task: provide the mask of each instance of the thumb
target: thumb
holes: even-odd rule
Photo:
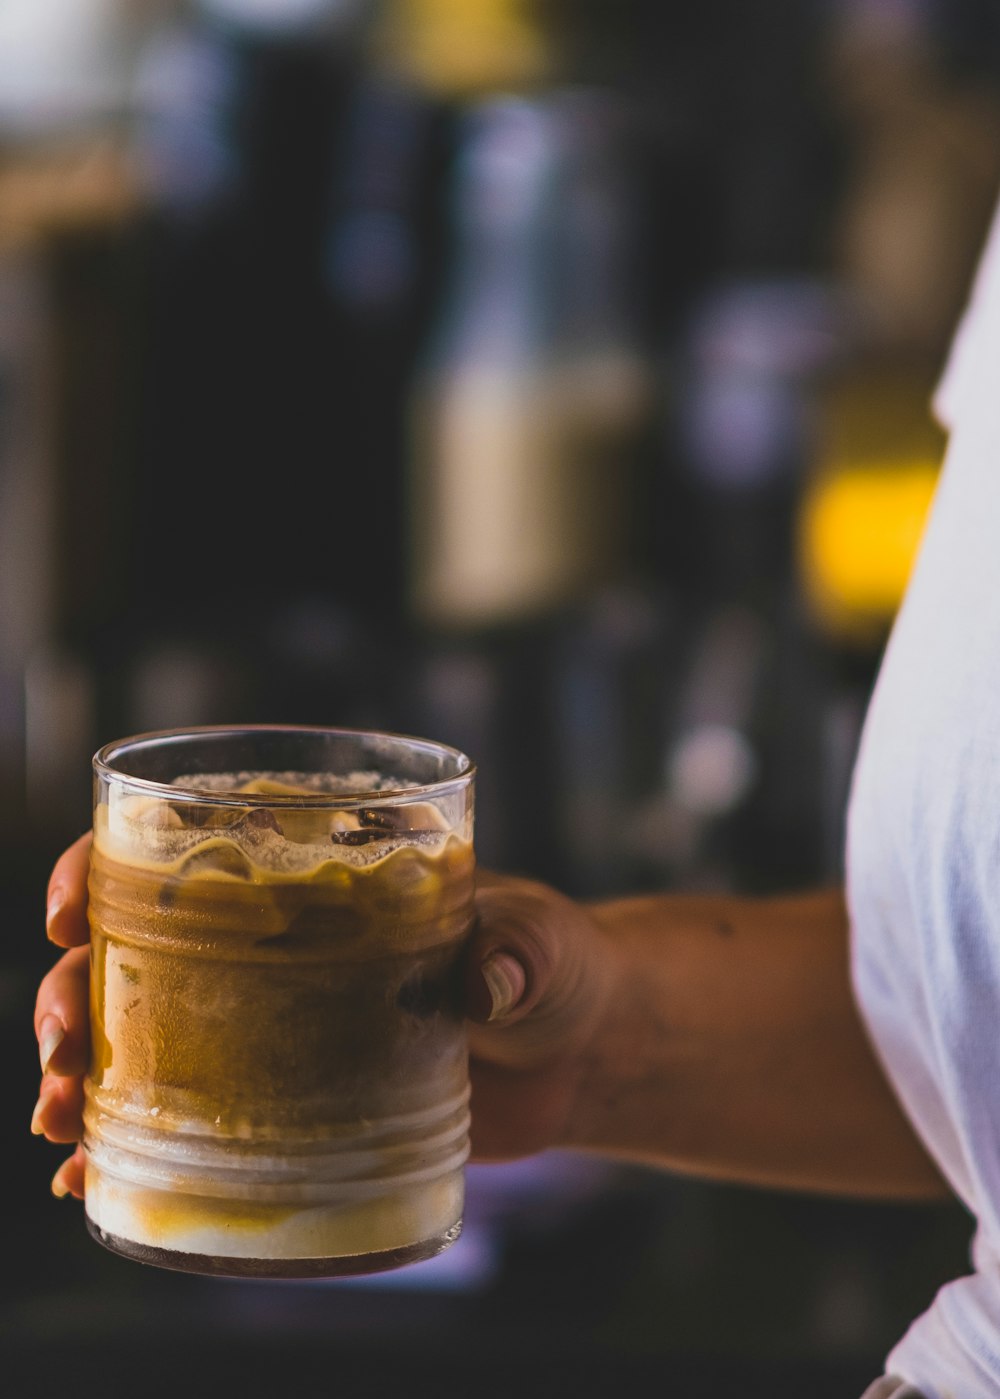
[[[523,1004],[527,983],[527,976],[524,966],[508,951],[496,949],[487,954],[479,964],[478,979],[474,981],[471,990],[470,1018],[487,1023],[512,1018]]]
[[[553,906],[560,898],[545,887],[526,880],[492,877],[477,889],[477,922],[470,942],[466,970],[466,1015],[476,1023],[515,1023],[531,1013],[550,988],[558,956],[558,922]]]

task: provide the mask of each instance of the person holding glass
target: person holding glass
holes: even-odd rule
[[[548,1148],[575,1149],[722,1180],[874,1198],[919,1199],[955,1192],[978,1220],[972,1273],[947,1285],[895,1348],[865,1399],[993,1399],[1000,1394],[1000,695],[1000,398],[1000,223],[996,225],[938,397],[938,412],[951,431],[950,447],[918,563],[894,627],[867,717],[849,808],[846,888],[767,898],[656,894],[585,905],[539,883],[481,873],[464,980],[471,1054],[473,1154],[479,1160],[506,1160]],[[74,1143],[81,1134],[82,1078],[88,1058],[86,879],[90,836],[84,836],[57,861],[49,886],[48,937],[66,951],[39,988],[35,1021],[44,1076],[32,1127],[55,1142]],[[83,1158],[78,1146],[52,1182],[56,1195],[83,1195]]]

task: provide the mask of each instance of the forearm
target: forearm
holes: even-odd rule
[[[585,1058],[571,1131],[573,1145],[711,1177],[757,1184],[869,1196],[916,1198],[944,1195],[946,1189],[895,1100],[868,1042],[850,988],[846,910],[840,892],[759,900],[731,897],[652,896],[604,903],[591,910],[608,940],[616,979],[608,1010]]]

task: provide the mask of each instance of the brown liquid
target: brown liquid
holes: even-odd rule
[[[360,1118],[409,1112],[441,1097],[442,1034],[450,1047],[457,1090],[465,1070],[455,983],[455,965],[470,919],[472,860],[470,847],[451,836],[433,851],[403,845],[368,865],[352,866],[333,859],[304,878],[254,870],[252,879],[206,873],[182,877],[120,862],[95,849],[91,871],[93,1087],[171,1119],[204,1118],[219,1135],[266,1137],[333,1131]]]
[[[95,1141],[135,1122],[165,1142],[225,1144],[242,1171],[233,1200],[222,1199],[223,1186],[169,1180],[169,1164],[162,1181],[129,1187],[133,1216],[150,1218],[134,1235],[140,1244],[164,1243],[174,1225],[209,1222],[226,1231],[264,1232],[301,1208],[295,1188],[252,1175],[253,1167],[288,1152],[327,1150],[365,1138],[365,1180],[384,1178],[395,1211],[406,1195],[397,1181],[429,1159],[418,1135],[397,1120],[447,1109],[431,1130],[460,1133],[465,1108],[466,1054],[457,983],[459,957],[472,918],[473,859],[469,843],[443,831],[377,835],[345,850],[329,843],[311,869],[254,863],[258,848],[234,829],[203,829],[168,863],[125,856],[98,821],[90,875],[92,1054],[87,1107],[88,1132]],[[357,1236],[367,1215],[380,1213],[376,1196],[354,1207]],[[258,1256],[270,1256],[266,1238]]]

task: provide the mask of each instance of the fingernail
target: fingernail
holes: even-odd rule
[[[55,1015],[49,1014],[44,1017],[40,1025],[39,1038],[39,1055],[43,1074],[49,1071],[49,1066],[53,1056],[65,1037],[65,1028]]]
[[[491,997],[491,1010],[488,1019],[492,1021],[501,1018],[511,1010],[523,994],[524,986],[524,974],[521,965],[512,957],[504,953],[493,953],[482,963],[482,973]]]
[[[47,933],[50,932],[52,923],[66,903],[64,890],[60,889],[56,889],[51,894],[48,900],[46,908],[46,927]]]
[[[32,1114],[30,1129],[33,1135],[44,1135],[44,1128],[41,1124],[41,1117],[47,1105],[54,1095],[54,1089],[49,1089],[41,1094]]]
[[[51,1190],[53,1195],[57,1198],[65,1198],[70,1192],[69,1187],[65,1182],[63,1178],[63,1172],[64,1168],[60,1167],[55,1174],[51,1183]]]

